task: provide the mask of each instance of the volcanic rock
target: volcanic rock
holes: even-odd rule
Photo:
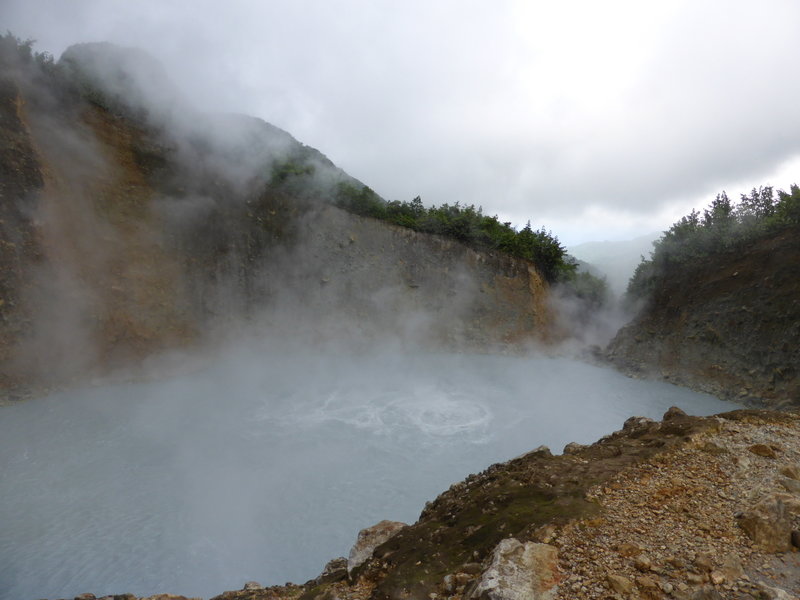
[[[530,542],[523,544],[518,539],[510,538],[501,541],[495,548],[490,566],[484,572],[469,598],[476,600],[551,600],[555,599],[561,577],[558,565],[558,549],[549,545]]]
[[[627,594],[631,592],[633,588],[633,582],[623,576],[609,573],[607,576],[607,582],[611,588],[611,589],[620,594]]]
[[[769,458],[777,458],[777,454],[774,448],[770,446],[763,444],[756,444],[749,447],[748,450],[752,453],[761,456]]]
[[[780,496],[775,493],[764,498],[749,510],[738,516],[739,524],[751,540],[767,552],[785,552],[791,548],[791,521],[785,504]]]
[[[393,521],[383,520],[375,525],[361,530],[358,534],[357,541],[351,549],[347,562],[347,571],[349,575],[354,569],[359,566],[372,556],[373,551],[380,545],[387,541],[408,524]]]
[[[782,466],[779,472],[786,477],[793,480],[800,480],[800,466],[793,464]]]

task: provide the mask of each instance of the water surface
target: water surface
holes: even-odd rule
[[[141,596],[162,592],[209,597],[253,579],[264,584],[302,582],[317,575],[329,558],[346,555],[359,529],[384,519],[414,522],[425,503],[461,478],[545,443],[558,453],[568,441],[589,443],[618,428],[631,414],[658,418],[673,404],[692,414],[713,414],[737,406],[669,384],[631,380],[613,371],[565,359],[462,355],[309,356],[238,353],[209,369],[169,381],[81,390],[0,408],[0,599],[68,598],[88,590],[98,595],[128,592]]]

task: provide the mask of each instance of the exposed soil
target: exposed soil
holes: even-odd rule
[[[621,330],[609,346],[607,354],[612,363],[633,375],[662,378],[739,402],[772,407],[797,406],[800,402],[800,269],[800,227],[794,227],[752,244],[747,248],[713,257],[701,264],[687,265],[679,271],[665,274],[660,278],[652,297],[635,320]]]
[[[495,252],[478,252],[456,242],[350,214],[331,206],[330,197],[337,181],[354,181],[319,153],[264,122],[243,117],[198,114],[198,129],[189,133],[148,122],[140,113],[81,94],[56,79],[45,77],[30,66],[0,64],[0,405],[58,386],[84,384],[121,372],[141,372],[166,351],[197,349],[255,329],[317,341],[319,337],[406,340],[447,348],[519,344],[550,338],[552,318],[547,286],[532,263]],[[320,175],[319,180],[272,182],[269,171],[275,161],[310,159]],[[240,130],[241,138],[225,139],[224,131]],[[202,136],[216,127],[221,139]]]
[[[737,515],[771,493],[784,493],[782,469],[800,464],[799,421],[797,415],[782,415],[778,419],[765,413],[738,412],[712,421],[711,427],[693,436],[684,444],[625,471],[590,491],[589,496],[603,508],[599,519],[576,521],[556,532],[551,543],[560,548],[561,565],[566,576],[559,591],[559,598],[601,598],[613,592],[608,581],[609,575],[624,577],[633,583],[631,598],[691,597],[703,591],[713,598],[711,590],[724,598],[747,599],[760,596],[763,585],[778,587],[796,596],[800,595],[800,553],[766,553],[749,539],[738,523]],[[761,456],[750,451],[756,444],[777,448],[773,456]]]

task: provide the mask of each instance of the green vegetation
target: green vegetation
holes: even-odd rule
[[[78,99],[80,92],[72,82],[62,65],[55,61],[51,53],[34,51],[35,40],[30,39],[24,40],[15,36],[10,31],[0,37],[0,69],[4,70],[3,77],[26,89],[30,101],[35,104],[44,104],[52,108]]]
[[[48,52],[37,52],[33,51],[34,39],[23,40],[15,36],[8,30],[5,35],[0,35],[0,64],[12,66],[19,65],[27,67],[37,66],[43,73],[51,73],[56,70],[56,66],[53,56]]]
[[[574,297],[581,301],[585,311],[589,314],[593,311],[601,308],[607,305],[611,300],[611,294],[605,277],[598,277],[586,271],[582,271],[576,273],[564,282]]]
[[[272,168],[270,180],[270,185],[279,185],[285,183],[293,177],[301,177],[305,175],[313,175],[315,171],[314,166],[309,164],[303,164],[292,161],[287,161],[280,163],[276,163]]]
[[[409,202],[393,201],[387,203],[368,187],[358,187],[348,183],[339,183],[334,201],[336,205],[352,213],[382,220],[417,231],[450,237],[474,248],[498,250],[514,256],[533,261],[548,282],[569,282],[576,277],[576,263],[568,256],[556,237],[543,228],[534,231],[529,223],[518,232],[509,222],[501,223],[496,216],[483,215],[482,208],[458,203],[425,207],[418,196]]]
[[[495,250],[533,262],[543,277],[550,283],[561,283],[572,289],[579,298],[598,300],[605,294],[605,283],[589,274],[577,275],[577,265],[552,233],[543,228],[532,229],[530,222],[520,230],[513,228],[509,222],[501,223],[496,216],[485,216],[481,207],[457,203],[426,207],[418,196],[409,202],[394,201],[386,202],[372,190],[351,179],[345,178],[334,187],[333,203],[352,213],[381,220],[421,232],[449,237],[477,249]],[[145,121],[140,109],[131,110],[127,106],[127,100],[118,93],[101,91],[94,80],[74,62],[75,56],[64,56],[58,64],[48,52],[38,53],[33,51],[33,40],[24,41],[8,33],[0,38],[0,62],[34,68],[36,73],[58,83],[58,90],[68,95],[82,98],[115,114],[123,114],[137,121]],[[309,200],[315,197],[330,197],[330,182],[322,182],[308,156],[296,152],[281,162],[276,162],[265,176],[268,189],[273,192],[278,191],[298,199]]]
[[[643,259],[636,269],[628,285],[627,296],[632,301],[647,297],[653,290],[659,277],[677,268],[697,263],[717,254],[732,251],[741,251],[758,240],[791,226],[800,225],[800,188],[796,185],[791,185],[789,193],[779,189],[776,194],[771,185],[752,190],[749,195],[742,194],[738,204],[733,203],[725,192],[719,193],[702,214],[695,210],[680,219],[656,241],[650,259]]]

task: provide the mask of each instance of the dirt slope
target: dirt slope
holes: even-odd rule
[[[18,64],[6,57],[0,63],[1,194],[0,199],[0,386],[11,400],[32,386],[58,385],[132,369],[169,350],[196,347],[242,331],[320,341],[335,339],[480,347],[548,339],[551,319],[546,301],[548,288],[533,264],[497,253],[477,252],[458,243],[345,213],[330,204],[338,182],[357,183],[320,153],[297,142],[290,135],[259,120],[235,115],[198,115],[169,121],[142,116],[146,110],[125,108],[118,95],[114,103],[28,64]],[[301,176],[275,179],[275,167],[300,165]]]
[[[679,271],[661,277],[651,299],[634,321],[622,329],[609,346],[607,353],[613,363],[633,375],[662,377],[674,382],[738,401],[779,407],[800,405],[800,284],[800,228],[794,227],[762,240],[739,252],[732,252],[713,257],[701,264],[688,265]]]

